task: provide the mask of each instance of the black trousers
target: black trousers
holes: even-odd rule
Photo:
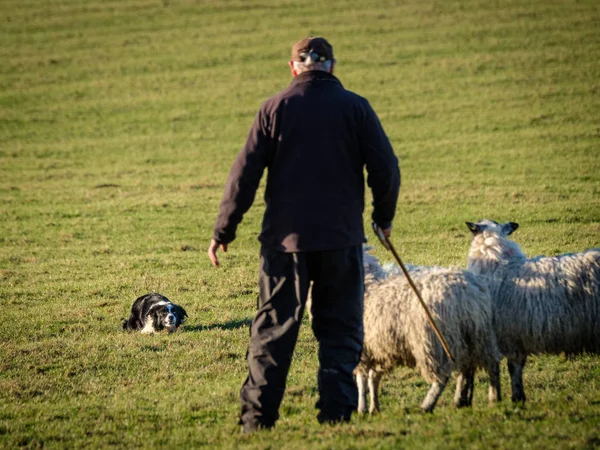
[[[251,428],[255,426],[270,427],[274,425],[279,416],[278,412],[286,386],[286,381],[310,286],[312,280],[312,328],[319,345],[319,368],[318,377],[319,399],[316,406],[320,411],[317,417],[321,423],[348,420],[357,406],[358,396],[352,373],[359,361],[364,338],[363,325],[363,299],[364,293],[363,254],[362,245],[341,250],[297,253],[284,253],[261,248],[258,309],[250,330],[250,342],[247,355],[248,376],[241,389],[241,423]]]

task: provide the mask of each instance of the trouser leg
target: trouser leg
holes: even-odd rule
[[[312,252],[308,254],[308,266],[310,277],[313,281],[312,293],[313,331],[319,344],[319,371],[318,375],[319,395],[317,406],[320,411],[318,416],[319,422],[331,422],[348,420],[358,404],[358,392],[352,373],[359,361],[364,338],[363,325],[363,308],[364,282],[361,245],[347,249],[325,252]]]
[[[260,426],[272,427],[279,416],[278,411],[284,394],[287,376],[296,342],[308,291],[309,282],[303,255],[296,253],[285,253],[261,249],[259,277],[259,295],[258,310],[251,326],[250,341],[247,356],[248,376],[243,385],[240,393],[241,405],[241,423],[249,429]]]

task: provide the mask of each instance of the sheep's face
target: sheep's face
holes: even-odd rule
[[[473,234],[473,239],[469,250],[468,259],[468,269],[476,273],[490,273],[503,267],[511,261],[518,259],[524,259],[524,256],[517,243],[505,238],[518,228],[518,224],[511,222],[500,224],[494,221],[488,220],[483,220],[477,223],[465,222]]]
[[[375,256],[368,253],[372,248],[363,244],[363,265],[365,278],[365,282],[368,283],[381,280],[387,277],[392,271],[391,269],[389,270],[382,267],[379,261]]]
[[[369,248],[363,247],[364,251],[363,252],[363,266],[365,275],[372,275],[380,279],[382,270],[383,270],[379,261],[375,256],[368,253]]]
[[[513,222],[509,222],[501,224],[497,222],[490,220],[485,219],[476,223],[470,222],[466,222],[466,224],[474,236],[488,232],[485,234],[496,234],[503,237],[509,236],[511,234],[519,227],[518,223]]]

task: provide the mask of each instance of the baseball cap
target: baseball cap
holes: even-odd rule
[[[321,37],[316,37],[312,36],[303,39],[297,42],[292,48],[291,57],[292,61],[304,61],[309,54],[314,61],[314,53],[320,58],[325,58],[321,61],[333,60],[333,48],[327,41],[327,40]]]

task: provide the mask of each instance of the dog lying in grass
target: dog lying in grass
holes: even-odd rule
[[[138,330],[145,334],[151,334],[162,330],[166,330],[170,333],[176,331],[182,325],[187,314],[184,308],[171,302],[167,297],[157,293],[150,293],[137,298],[133,303],[129,319],[123,319],[122,329],[127,331]]]

